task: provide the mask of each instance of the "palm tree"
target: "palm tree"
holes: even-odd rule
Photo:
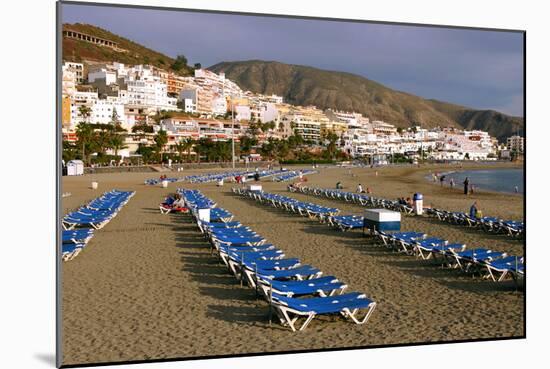
[[[77,125],[76,130],[77,140],[77,144],[81,146],[82,161],[83,159],[87,164],[88,160],[86,154],[87,150],[86,149],[87,147],[90,152],[92,149],[92,145],[94,141],[94,132],[90,125],[84,122],[81,122]]]
[[[166,131],[165,131],[161,129],[157,134],[154,139],[155,143],[155,147],[156,151],[160,154],[160,161],[162,165],[163,159],[163,151],[164,147],[168,142],[168,137]]]
[[[328,154],[331,159],[333,159],[337,149],[336,142],[338,141],[338,137],[333,131],[329,131],[325,136],[324,138],[328,141],[327,149],[326,149]]]
[[[110,131],[108,130],[103,130],[98,133],[96,137],[96,141],[98,149],[99,152],[103,154],[106,150],[107,149],[111,148],[111,143],[112,135]]]
[[[85,105],[82,105],[78,107],[79,114],[83,119],[84,117],[84,123],[89,123],[89,119],[92,111],[91,108]]]
[[[276,156],[279,161],[286,159],[290,152],[290,149],[289,144],[287,140],[279,140],[277,144],[277,151]]]
[[[115,134],[111,135],[110,143],[110,147],[114,150],[114,155],[118,157],[118,152],[119,150],[127,148],[127,145],[125,145],[125,136],[118,134]]]
[[[182,160],[182,153],[186,151],[187,151],[187,157],[189,160],[190,154],[190,152],[194,144],[193,140],[190,138],[184,138],[186,139],[182,139],[174,145],[174,147],[178,153],[178,155],[180,159],[181,162]]]

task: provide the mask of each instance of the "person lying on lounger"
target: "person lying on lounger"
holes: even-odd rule
[[[174,194],[173,196],[169,196],[160,206],[161,210],[162,213],[177,212],[187,212],[188,210],[185,205],[185,202],[183,198],[178,194]]]

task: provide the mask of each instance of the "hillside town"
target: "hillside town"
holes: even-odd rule
[[[228,142],[234,139],[238,146],[237,155],[274,156],[284,157],[286,151],[275,144],[289,139],[304,152],[317,153],[327,150],[329,158],[366,158],[384,163],[397,158],[409,160],[425,159],[434,160],[479,160],[514,159],[524,152],[524,138],[518,135],[510,137],[502,144],[486,132],[478,130],[461,130],[454,127],[425,128],[418,124],[406,129],[353,112],[346,112],[330,109],[323,110],[313,106],[296,106],[285,102],[282,96],[258,94],[243,90],[223,73],[218,74],[203,68],[195,68],[193,76],[184,77],[151,65],[126,65],[121,63],[67,62],[62,65],[62,128],[64,144],[64,157],[71,159],[78,156],[95,155],[99,152],[120,157],[119,162],[134,157],[141,157],[156,147],[157,151],[165,154],[185,152],[186,158],[200,159],[201,153],[197,144]],[[101,140],[102,133],[108,128],[117,132],[102,144],[92,146],[86,141]],[[223,153],[206,159],[217,161],[231,160],[226,145]]]

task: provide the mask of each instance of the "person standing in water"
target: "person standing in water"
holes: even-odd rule
[[[469,178],[467,177],[466,177],[463,183],[464,185],[464,194],[467,195],[468,195],[470,184]]]

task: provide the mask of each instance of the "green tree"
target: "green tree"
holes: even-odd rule
[[[79,152],[78,148],[73,142],[63,141],[62,143],[63,149],[62,154],[62,158],[65,162],[65,163],[71,160],[74,160],[79,158]]]
[[[277,151],[276,155],[278,161],[283,160],[287,158],[290,153],[290,149],[289,145],[288,140],[279,140],[277,146]]]
[[[162,120],[170,118],[174,116],[174,112],[162,110],[158,111],[152,117],[152,118],[156,124],[160,124],[160,123]]]
[[[110,146],[114,151],[114,155],[118,157],[118,151],[127,148],[125,144],[125,136],[116,133],[111,135],[110,142]]]
[[[190,156],[190,152],[194,144],[194,141],[190,138],[185,138],[187,139],[182,139],[175,144],[174,147],[178,153],[178,154],[180,161],[183,161],[183,152],[187,152],[187,159],[189,160]]]
[[[110,122],[109,123],[114,127],[120,126],[120,119],[117,111],[114,107],[113,110]]]
[[[330,131],[324,135],[324,140],[329,143],[327,143],[326,150],[327,155],[330,159],[334,159],[335,155],[337,151],[337,144],[336,144],[339,139],[339,137],[332,131]]]
[[[79,116],[84,119],[84,123],[89,123],[89,119],[91,116],[91,112],[92,112],[91,108],[85,105],[82,105],[78,107]]]
[[[94,140],[95,138],[97,148],[99,152],[99,153],[104,154],[107,149],[111,148],[111,137],[112,135],[110,130],[104,129],[103,129],[95,135]]]
[[[154,130],[153,126],[141,123],[137,124],[132,127],[132,132],[135,133],[153,133],[154,131]]]
[[[160,156],[160,162],[162,165],[163,159],[163,151],[165,146],[168,142],[168,137],[166,131],[162,130],[159,130],[154,139],[155,145],[155,150]]]
[[[184,55],[178,55],[176,58],[176,59],[172,65],[171,64],[171,69],[177,72],[186,67],[187,67],[188,60],[187,59]]]
[[[252,148],[258,144],[258,140],[253,137],[244,136],[240,137],[240,151],[244,154],[248,154],[251,152]]]
[[[81,122],[76,126],[77,144],[81,149],[81,156],[83,161],[88,164],[89,163],[89,159],[87,155],[91,154],[91,151],[93,151],[95,144],[95,133],[89,124],[85,122]]]
[[[140,143],[137,150],[136,151],[137,154],[141,155],[145,164],[150,163],[153,157],[153,148],[150,146],[143,144]]]
[[[249,123],[248,127],[246,131],[246,134],[255,139],[258,135],[260,131],[260,128],[258,124],[253,121],[255,120],[251,119]]]

